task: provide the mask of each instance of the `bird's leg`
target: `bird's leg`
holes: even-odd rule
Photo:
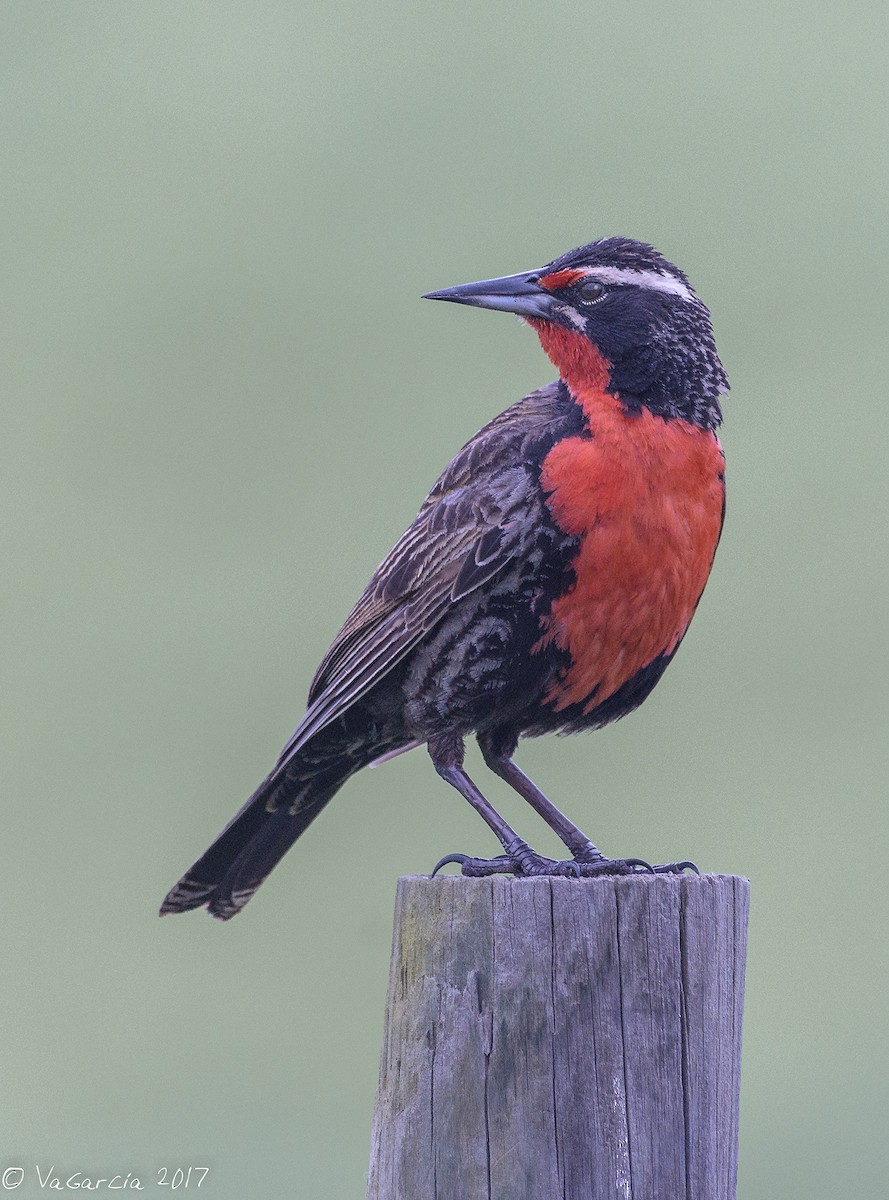
[[[576,874],[587,876],[593,874],[620,874],[639,869],[656,873],[680,873],[686,869],[697,871],[697,867],[689,861],[653,866],[640,859],[609,859],[603,855],[587,836],[556,807],[537,786],[512,760],[516,744],[513,739],[508,745],[498,745],[492,738],[479,738],[479,744],[487,766],[528,802],[570,850],[579,869]]]
[[[429,741],[428,748],[434,767],[441,777],[455,788],[475,809],[495,834],[506,852],[504,856],[492,860],[473,859],[465,855],[450,855],[440,861],[432,873],[434,875],[445,863],[453,861],[461,863],[464,874],[488,874],[514,871],[522,853],[534,854],[530,847],[495,810],[463,769],[464,747],[462,738],[455,735],[440,737]],[[466,870],[470,864],[477,864],[478,870]]]
[[[496,811],[463,769],[464,748],[462,738],[455,735],[430,740],[428,748],[434,766],[439,775],[459,791],[479,813],[500,841],[506,853],[494,859],[480,859],[461,854],[448,855],[439,862],[433,871],[433,875],[447,862],[459,862],[463,875],[480,876],[503,873],[525,876],[540,875],[562,875],[621,874],[630,873],[640,867],[650,871],[649,865],[633,860],[614,861],[603,858],[582,834],[576,830],[584,845],[599,857],[587,861],[577,858],[567,862],[548,859],[533,850]]]
[[[522,770],[517,766],[509,755],[496,753],[495,748],[481,739],[479,744],[487,766],[526,800],[566,845],[576,860],[591,863],[608,861],[586,835],[557,808]]]

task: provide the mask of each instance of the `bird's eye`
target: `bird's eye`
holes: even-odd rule
[[[604,284],[596,280],[590,279],[578,285],[577,290],[580,300],[586,303],[592,303],[602,298],[606,290]]]

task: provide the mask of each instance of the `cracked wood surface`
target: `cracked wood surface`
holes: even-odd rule
[[[385,1030],[372,1137],[368,1200],[710,1200],[732,1200],[735,1194],[741,1030],[749,884],[738,876],[633,876],[614,879],[406,877],[399,880]]]

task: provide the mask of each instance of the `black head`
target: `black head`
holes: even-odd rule
[[[727,390],[727,379],[717,353],[708,310],[695,293],[685,274],[649,245],[624,238],[609,238],[572,250],[535,271],[430,293],[428,297],[518,313],[536,328],[548,353],[571,384],[560,346],[570,347],[572,339],[552,336],[559,328],[592,344],[609,364],[609,388],[629,410],[643,405],[666,418],[677,416],[712,429],[722,421],[718,397]]]

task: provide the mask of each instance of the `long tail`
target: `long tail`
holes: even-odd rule
[[[206,905],[212,915],[223,920],[229,919],[240,911],[275,866],[350,776],[365,763],[345,755],[338,755],[321,762],[306,763],[302,771],[298,759],[272,772],[202,856],[167,894],[160,910],[161,915],[183,912]]]

